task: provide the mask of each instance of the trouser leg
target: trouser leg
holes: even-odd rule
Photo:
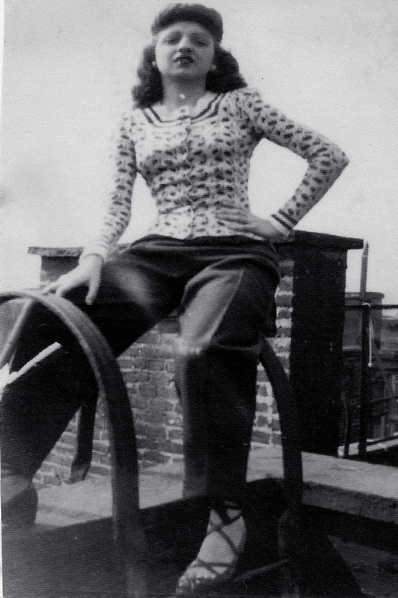
[[[192,279],[187,286],[183,301],[184,310],[181,319],[181,336],[179,341],[176,374],[176,382],[182,403],[184,419],[185,491],[186,496],[204,493],[214,498],[231,500],[240,503],[245,497],[247,464],[256,402],[256,379],[262,327],[273,307],[275,284],[273,277],[264,268],[246,264],[229,266],[225,265],[209,267]]]
[[[56,442],[83,401],[88,399],[97,391],[94,376],[83,353],[72,336],[60,321],[37,303],[21,335],[12,369],[17,370],[41,350],[55,342],[59,342],[67,350],[60,358],[31,376],[22,377],[6,389],[2,399],[2,469],[26,477],[32,477]],[[77,289],[67,297],[87,313],[107,339],[117,356],[137,338],[170,312],[178,302],[179,296],[169,278],[153,272],[140,261],[134,260],[132,256],[126,254],[104,266],[101,287],[95,304],[89,307],[84,304],[85,289]]]

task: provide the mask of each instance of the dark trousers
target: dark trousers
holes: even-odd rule
[[[185,496],[207,493],[210,497],[242,501],[245,494],[246,471],[256,399],[256,377],[261,333],[270,334],[274,326],[274,296],[277,279],[274,250],[270,245],[242,237],[201,239],[186,241],[156,236],[142,239],[104,265],[100,290],[92,307],[84,304],[85,289],[76,289],[67,296],[88,314],[107,339],[116,355],[124,352],[138,337],[178,307],[180,332],[176,345],[176,367],[175,382],[182,406],[184,422]],[[75,341],[56,319],[37,304],[24,330],[12,367],[17,370],[41,349],[56,341],[67,347],[68,353],[36,375],[20,379],[6,389],[2,402],[2,464],[9,470],[27,476],[34,475],[78,408],[97,392],[93,375]]]

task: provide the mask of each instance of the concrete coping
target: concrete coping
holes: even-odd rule
[[[312,453],[303,453],[304,485],[304,495],[303,500],[305,504],[368,518],[373,520],[393,523],[398,526],[398,468],[374,464],[347,459],[336,458]],[[283,474],[281,456],[281,449],[277,447],[267,447],[252,451],[248,479],[252,481],[265,476],[282,480]]]
[[[330,457],[316,454],[303,453],[304,477],[304,504],[334,511],[367,518],[371,520],[398,525],[398,468]],[[39,490],[39,504],[38,525],[62,526],[110,516],[112,512],[111,483],[110,477],[90,476],[84,481],[73,485],[49,486]],[[155,465],[145,469],[140,474],[140,504],[142,508],[149,507],[178,500],[182,497],[183,464],[181,460],[173,463]],[[250,456],[248,474],[248,483],[267,478],[283,481],[283,474],[281,448],[268,446],[253,449]]]
[[[363,239],[344,237],[320,233],[310,232],[298,230],[299,231],[293,231],[289,237],[276,243],[277,246],[283,246],[290,245],[303,247],[304,246],[310,246],[339,249],[340,250],[361,249],[363,246]],[[78,258],[82,251],[83,247],[53,247],[31,246],[28,250],[29,254],[52,258]],[[117,250],[122,250],[129,246],[129,243],[117,245]]]

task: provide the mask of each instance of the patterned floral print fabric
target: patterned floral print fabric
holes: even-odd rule
[[[264,138],[289,149],[308,161],[308,167],[303,179],[291,199],[280,209],[269,217],[269,222],[285,236],[327,191],[348,163],[346,156],[336,145],[316,132],[307,129],[289,119],[277,109],[263,102],[257,90],[245,88],[215,96],[198,114],[193,117],[187,107],[181,108],[172,120],[164,120],[156,108],[134,109],[124,116],[117,142],[115,188],[110,197],[100,235],[84,249],[83,256],[95,252],[105,259],[129,223],[133,185],[137,172],[142,175],[150,189],[158,210],[158,217],[148,233],[186,239],[207,236],[228,236],[236,234],[216,213],[220,206],[233,205],[249,209],[248,186],[250,159],[257,144]],[[262,239],[254,234],[247,233],[250,238]]]

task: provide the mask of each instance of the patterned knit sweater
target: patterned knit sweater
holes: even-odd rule
[[[249,209],[248,186],[250,159],[257,144],[263,137],[296,153],[308,162],[308,169],[293,196],[276,212],[269,217],[271,224],[286,236],[299,221],[324,195],[348,163],[347,157],[337,146],[323,136],[292,121],[278,110],[263,102],[258,92],[248,87],[215,96],[193,117],[187,107],[183,107],[166,121],[155,108],[135,109],[124,115],[117,140],[115,182],[114,190],[110,196],[100,232],[84,250],[83,256],[94,253],[106,258],[128,225],[131,212],[132,189],[137,173],[141,174],[149,188],[157,206],[158,216],[148,233],[183,239],[211,236],[227,236],[237,234],[217,216],[219,207],[233,205]],[[252,238],[262,239],[255,234],[244,233]]]

